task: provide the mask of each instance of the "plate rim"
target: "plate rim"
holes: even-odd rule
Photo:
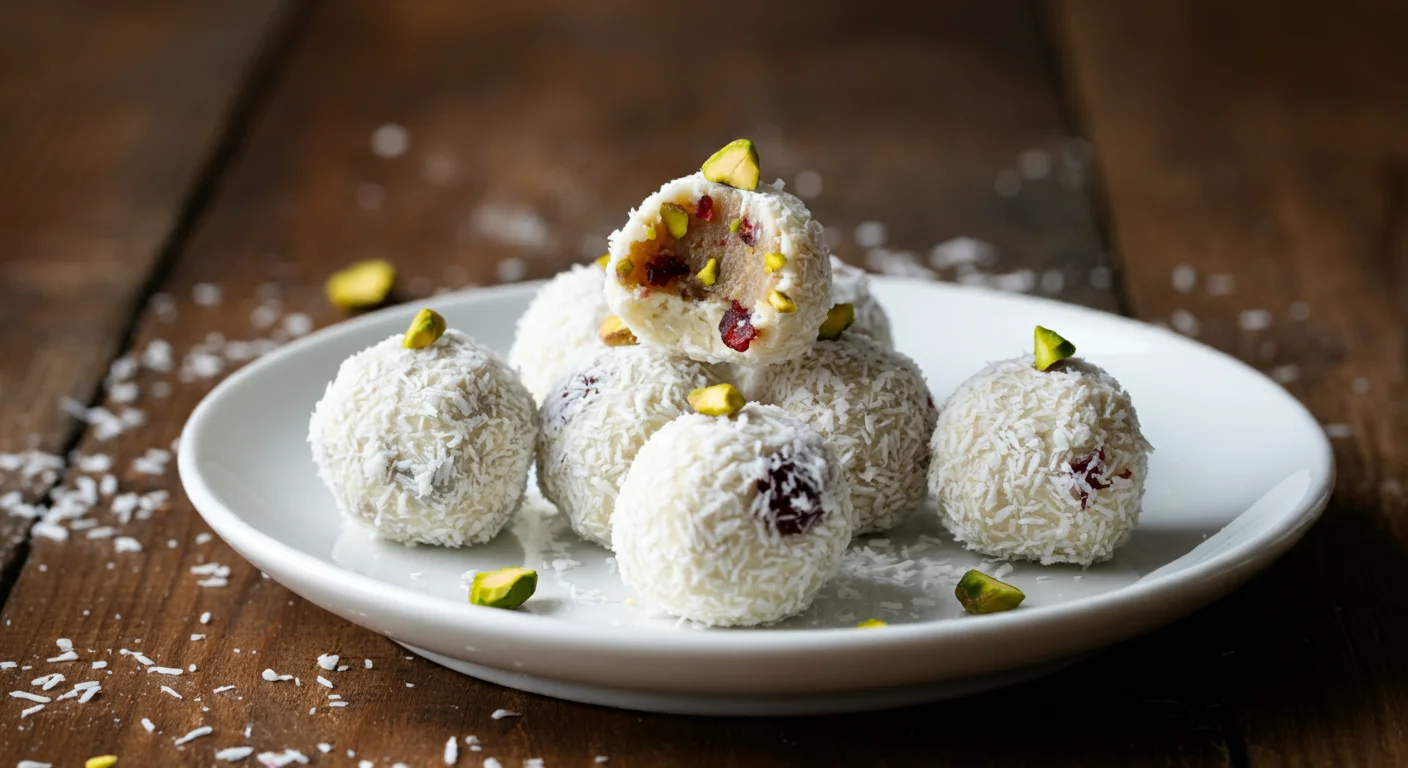
[[[721,656],[807,651],[844,652],[941,643],[958,635],[969,641],[1003,636],[1013,631],[1044,632],[1078,622],[1108,622],[1130,606],[1147,600],[1168,603],[1183,595],[1199,595],[1198,584],[1235,578],[1234,586],[1259,571],[1290,548],[1320,516],[1335,486],[1336,469],[1333,451],[1317,420],[1301,403],[1263,373],[1231,355],[1175,333],[1128,317],[1042,297],[1007,293],[985,288],[871,275],[872,282],[908,288],[918,287],[943,293],[981,293],[999,301],[1036,302],[1099,319],[1214,354],[1262,380],[1314,430],[1319,466],[1311,467],[1310,485],[1292,510],[1249,539],[1174,573],[1154,574],[1111,591],[1063,603],[986,616],[890,625],[885,632],[852,632],[843,627],[786,629],[752,628],[704,632],[682,632],[661,628],[568,623],[549,617],[464,604],[452,609],[445,599],[350,571],[297,549],[254,527],[219,499],[198,469],[197,438],[207,417],[223,396],[267,368],[335,337],[358,332],[361,327],[401,315],[412,316],[419,305],[455,303],[534,293],[546,280],[476,288],[382,309],[329,326],[277,349],[228,376],[204,396],[183,425],[178,448],[178,469],[183,489],[200,516],[243,557],[246,549],[266,552],[304,580],[344,604],[372,602],[397,619],[446,625],[468,633],[491,633],[501,642],[540,642],[564,626],[571,626],[571,644],[614,654]],[[1189,606],[1168,612],[1184,616],[1212,599],[1202,595]],[[1114,641],[1101,636],[1089,646],[1098,647]]]

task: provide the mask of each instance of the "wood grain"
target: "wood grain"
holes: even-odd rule
[[[1230,696],[1245,732],[1246,756],[1253,765],[1402,765],[1408,758],[1403,726],[1408,719],[1408,662],[1398,650],[1408,642],[1408,597],[1396,586],[1408,579],[1404,486],[1408,463],[1404,401],[1408,185],[1408,49],[1402,44],[1408,9],[1395,3],[1214,3],[1121,4],[1079,2],[1057,4],[1070,71],[1095,146],[1134,314],[1152,320],[1196,319],[1197,337],[1278,376],[1331,429],[1340,474],[1336,493],[1323,519],[1288,557],[1210,613],[1209,629],[1227,646]],[[1173,272],[1182,266],[1198,277],[1185,293],[1173,287]]]
[[[666,179],[689,172],[713,148],[741,134],[759,140],[766,177],[818,172],[825,184],[811,204],[849,260],[922,264],[931,246],[959,235],[981,238],[999,249],[991,269],[1045,275],[1047,292],[1109,309],[1120,303],[1107,282],[1088,280],[1092,269],[1107,267],[1081,184],[1083,145],[1072,142],[1034,16],[1026,3],[924,4],[787,3],[750,6],[746,25],[722,9],[617,0],[589,10],[538,4],[400,4],[344,2],[320,4],[205,217],[159,287],[175,312],[144,311],[130,349],[139,352],[158,340],[172,343],[179,361],[206,342],[286,339],[300,314],[324,325],[342,319],[321,297],[325,275],[355,258],[390,257],[402,273],[397,299],[519,275],[537,278],[595,254],[629,207]],[[1122,646],[1038,683],[965,701],[867,715],[769,720],[705,719],[639,714],[555,701],[491,686],[407,657],[389,641],[316,609],[260,575],[217,540],[197,539],[206,530],[178,489],[173,467],[156,477],[132,473],[132,461],[154,446],[166,447],[213,380],[145,370],[136,379],[150,424],[104,444],[86,435],[78,450],[115,455],[127,491],[171,490],[170,507],[121,527],[143,551],[117,553],[112,539],[38,540],[3,614],[0,649],[33,670],[0,672],[15,688],[51,669],[104,683],[104,692],[87,705],[59,701],[0,736],[0,753],[66,765],[101,751],[119,754],[126,765],[209,764],[215,749],[248,743],[262,750],[334,748],[335,764],[435,764],[447,738],[477,735],[485,751],[461,756],[461,766],[491,755],[512,766],[537,756],[548,764],[671,765],[1216,765],[1228,762],[1212,635],[1199,619]],[[681,61],[667,31],[717,27],[710,58]],[[314,661],[324,652],[339,653],[350,670],[326,674],[350,706],[331,710]],[[83,660],[108,660],[106,671],[47,663],[58,637],[72,638]],[[405,126],[410,148],[402,154],[372,152],[372,134],[387,123]],[[190,568],[210,561],[231,567],[228,586],[200,587]],[[883,253],[857,244],[854,229],[868,220],[887,224]],[[141,652],[162,666],[197,668],[174,678],[148,672],[122,648]],[[1047,151],[1048,173],[1019,173],[1023,152]],[[203,724],[215,732],[178,750],[172,740]],[[205,306],[192,300],[201,285],[220,287],[222,302]],[[299,676],[301,683],[263,681],[265,668]],[[522,712],[521,718],[490,719],[497,707]]]
[[[164,246],[177,231],[184,203],[197,190],[202,169],[216,148],[252,57],[278,6],[277,0],[241,3],[4,3],[0,37],[0,102],[6,109],[0,124],[0,351],[0,452],[65,453],[78,427],[59,406],[64,397],[87,406],[118,351]],[[0,515],[0,572],[6,572],[28,529],[28,519]],[[27,483],[0,475],[0,493],[19,488],[30,503],[41,497],[52,481],[40,476]]]

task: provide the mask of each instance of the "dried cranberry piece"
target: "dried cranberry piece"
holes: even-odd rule
[[[732,301],[730,309],[725,312],[719,326],[720,335],[722,340],[729,348],[739,352],[746,352],[758,333],[751,323],[751,313],[737,301]]]
[[[737,229],[737,234],[744,243],[750,246],[756,244],[757,238],[757,233],[752,222],[744,216],[741,220]]]
[[[674,280],[691,273],[689,267],[684,261],[670,254],[662,254],[647,262],[645,266],[646,280],[647,284],[657,287],[665,286]]]
[[[766,519],[778,534],[785,536],[805,534],[824,514],[821,497],[820,480],[815,474],[798,465],[789,450],[770,457],[765,476],[756,481],[756,487],[766,506]]]
[[[1110,487],[1108,480],[1101,480],[1105,472],[1104,465],[1106,458],[1105,451],[1101,448],[1095,452],[1084,457],[1073,460],[1070,464],[1072,471],[1078,481],[1078,491],[1082,509],[1087,508],[1090,493]],[[1125,478],[1130,477],[1130,473],[1127,469],[1120,477]]]
[[[703,221],[712,221],[714,213],[714,203],[710,195],[702,195],[698,202],[696,209],[696,217]]]

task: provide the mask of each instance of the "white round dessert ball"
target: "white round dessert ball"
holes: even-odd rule
[[[913,360],[864,336],[853,335],[848,331],[835,341],[820,341],[810,352],[795,360],[764,369],[761,401],[778,405],[820,434],[835,451],[846,476],[857,517],[857,533],[879,532],[893,527],[921,506],[928,495],[927,476],[930,457],[929,445],[938,415],[923,375]]]
[[[869,275],[863,270],[845,263],[833,255],[830,259],[832,274],[832,304],[851,303],[854,309],[854,322],[847,332],[868,336],[884,347],[894,349],[890,319],[882,305],[871,295]]]
[[[752,192],[709,181],[698,173],[669,182],[641,203],[622,228],[611,235],[606,287],[607,303],[642,342],[670,348],[700,362],[760,364],[797,357],[811,347],[831,305],[830,263],[820,226],[799,199],[771,185],[761,184]],[[671,217],[684,228],[671,231]]]
[[[855,526],[843,472],[830,447],[813,430],[775,406],[749,404],[730,418],[688,414],[659,429],[638,453],[622,485],[613,522],[613,538],[622,579],[651,604],[677,616],[710,625],[749,626],[774,622],[802,612],[836,571]]]
[[[1035,368],[1032,356],[994,363],[962,384],[942,408],[932,443],[931,489],[937,497],[941,519],[956,540],[987,556],[1086,565],[1107,560],[1131,537],[1138,520],[1151,448],[1141,433],[1135,407],[1118,382],[1101,368],[1077,358],[1066,359],[1044,372]]]
[[[448,330],[436,341],[423,349],[403,349],[401,335],[393,336],[346,359],[312,413],[308,437],[319,476],[348,518],[371,527],[388,541],[456,546],[487,542],[494,537],[522,502],[538,424],[532,399],[513,371],[497,355],[456,330]]]
[[[679,416],[690,413],[687,397],[692,390],[716,383],[706,365],[670,353],[656,346],[603,347],[594,354],[578,358],[569,372],[548,395],[540,410],[540,433],[537,441],[538,483],[543,496],[565,513],[575,531],[584,539],[611,548],[611,521],[619,488],[638,451],[655,432]]]
[[[539,404],[564,372],[571,358],[582,352],[604,347],[597,335],[598,328],[610,313],[604,297],[604,270],[595,264],[579,265],[559,273],[540,289],[518,322],[514,341],[508,356],[509,364],[519,371],[522,381]]]

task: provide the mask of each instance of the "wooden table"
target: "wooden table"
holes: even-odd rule
[[[601,754],[614,766],[931,765],[1391,765],[1408,763],[1408,526],[1405,508],[1408,426],[1403,411],[1408,281],[1408,11],[1403,3],[1167,2],[805,2],[709,5],[621,0],[593,3],[159,2],[85,3],[5,3],[0,53],[0,453],[24,453],[28,468],[0,472],[11,507],[84,492],[97,455],[109,455],[122,492],[170,491],[124,522],[105,497],[62,543],[27,517],[0,514],[0,659],[25,666],[0,671],[7,692],[51,671],[103,684],[92,701],[62,700],[21,719],[28,702],[5,698],[0,767],[31,759],[66,767],[111,752],[126,766],[212,765],[217,748],[298,749],[319,765],[438,765],[447,738],[461,737],[460,763],[590,765]],[[847,261],[924,272],[932,246],[964,235],[993,244],[998,260],[968,276],[1168,324],[1275,374],[1329,426],[1342,475],[1326,517],[1290,555],[1236,594],[1195,616],[1029,685],[956,702],[874,714],[802,719],[722,720],[635,714],[529,696],[447,672],[296,598],[210,538],[161,456],[202,394],[242,361],[199,356],[231,340],[281,339],[344,318],[322,298],[325,276],[351,260],[384,256],[401,268],[400,300],[502,279],[540,278],[596,254],[631,204],[740,134],[758,140],[766,174],[806,189]],[[146,422],[113,436],[70,415],[88,405],[143,413]],[[331,675],[351,706],[333,710],[313,678],[326,651],[353,667]],[[227,564],[228,586],[199,587],[192,566]],[[128,355],[162,366],[160,341],[171,345],[173,370],[144,366],[123,386]],[[855,229],[868,220],[886,225],[883,247],[861,247]],[[152,675],[123,648],[187,672]],[[263,683],[264,668],[300,674],[302,685]],[[81,661],[49,663],[69,637]],[[205,724],[214,732],[178,748],[173,740]],[[483,226],[485,217],[529,222],[517,228]],[[523,716],[491,720],[501,706]]]

